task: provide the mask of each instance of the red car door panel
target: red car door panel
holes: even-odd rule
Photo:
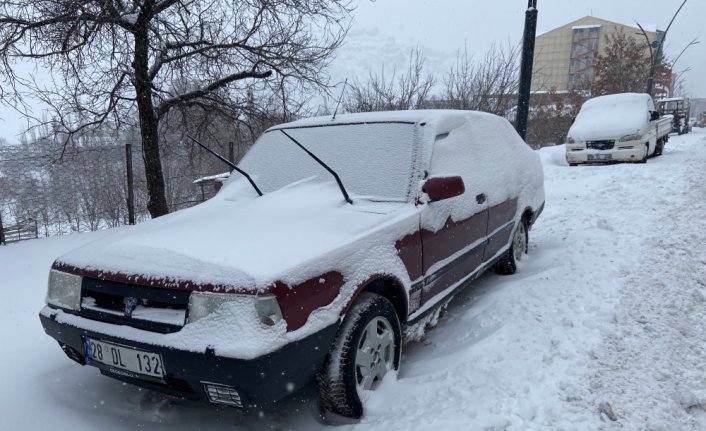
[[[518,198],[511,198],[502,203],[489,208],[488,221],[488,241],[485,249],[484,260],[492,259],[503,247],[509,243],[511,233],[514,226],[514,218],[517,211]]]

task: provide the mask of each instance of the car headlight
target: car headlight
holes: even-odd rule
[[[282,320],[282,313],[276,298],[274,295],[264,295],[260,296],[254,295],[235,294],[204,292],[192,292],[189,299],[187,324],[195,322],[217,311],[220,306],[226,303],[233,302],[238,302],[246,306],[253,307],[258,315],[260,322],[267,326],[273,326]]]
[[[569,136],[566,141],[568,144],[572,144],[576,143],[575,139],[573,137]]]
[[[81,291],[82,277],[77,275],[63,272],[52,269],[49,274],[48,286],[46,300],[47,304],[57,307],[76,311],[80,310],[81,298]]]
[[[631,134],[623,136],[619,139],[619,142],[625,142],[639,140],[642,138],[641,134]]]

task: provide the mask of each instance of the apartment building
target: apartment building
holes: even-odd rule
[[[531,91],[538,92],[553,90],[564,91],[592,82],[595,78],[594,68],[599,54],[603,54],[606,49],[606,37],[621,30],[628,36],[634,38],[638,46],[644,46],[644,50],[649,50],[645,36],[637,26],[630,26],[591,16],[586,16],[540,35],[536,37]],[[658,38],[664,34],[653,26],[649,28],[644,28],[650,43],[656,47]],[[661,93],[664,88],[663,82],[657,77],[655,89],[657,93]]]

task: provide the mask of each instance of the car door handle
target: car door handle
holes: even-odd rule
[[[483,204],[486,200],[486,195],[483,193],[476,195],[476,202],[479,204]]]

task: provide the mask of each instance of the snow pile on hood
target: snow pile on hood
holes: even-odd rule
[[[59,258],[60,263],[80,268],[120,274],[135,275],[156,279],[165,278],[177,282],[182,281],[250,289],[262,288],[286,276],[290,278],[295,274],[303,281],[308,276],[316,276],[321,265],[312,262],[341,247],[349,245],[400,207],[400,204],[376,204],[373,212],[366,204],[351,205],[343,203],[339,190],[331,184],[303,182],[257,198],[247,182],[242,180],[226,188],[214,198],[198,206],[168,215],[120,232],[75,250]]]

